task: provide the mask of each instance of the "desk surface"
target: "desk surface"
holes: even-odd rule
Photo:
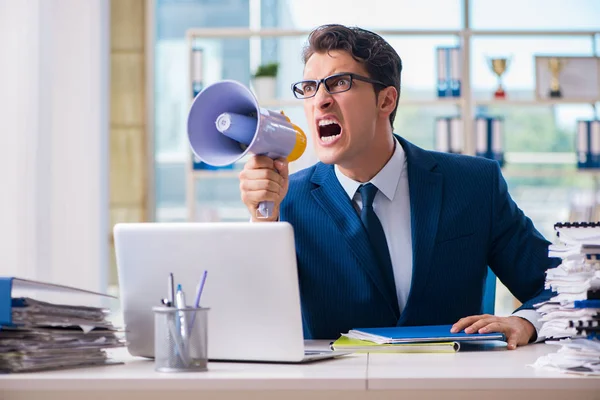
[[[190,373],[155,373],[153,361],[131,357],[122,349],[114,355],[124,361],[123,365],[0,376],[0,392],[65,391],[117,391],[138,390],[154,391],[171,390],[204,391],[300,390],[317,391],[330,390],[347,392],[351,391],[384,390],[404,391],[423,390],[493,390],[582,390],[600,394],[600,378],[571,375],[550,371],[540,371],[528,366],[542,355],[557,351],[558,347],[544,344],[534,344],[512,351],[500,348],[489,351],[460,352],[451,354],[354,354],[335,359],[307,364],[275,364],[210,362],[208,372]],[[325,342],[312,342],[310,347],[315,348],[326,346]]]
[[[572,390],[593,389],[598,390],[600,399],[600,377],[594,377],[563,373],[556,371],[543,371],[530,366],[540,357],[558,350],[559,346],[543,344],[533,344],[511,351],[507,350],[505,346],[483,351],[472,351],[449,354],[408,354],[390,358],[387,354],[370,354],[368,361],[368,389],[418,389],[418,390],[435,388],[445,390]]]
[[[206,372],[166,373],[154,371],[154,361],[130,356],[124,348],[112,352],[114,359],[124,361],[124,365],[117,365],[43,372],[6,375],[0,375],[0,393],[4,390],[44,391],[63,390],[130,390],[139,389],[141,385],[147,390],[325,390],[366,390],[367,354],[350,354],[339,358],[303,364],[245,363],[210,362]],[[307,341],[307,349],[328,349],[329,341]]]

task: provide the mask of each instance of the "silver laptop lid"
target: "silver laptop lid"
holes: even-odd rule
[[[201,306],[210,307],[208,333],[208,355],[210,359],[226,360],[273,361],[300,361],[304,356],[304,347],[293,226],[284,222],[272,223],[133,223],[117,224],[114,229],[115,246],[120,288],[120,295],[130,354],[153,358],[154,348],[154,324],[152,307],[160,304],[160,299],[168,297],[168,276],[171,271],[175,278],[175,285],[181,284],[186,295],[188,305],[193,302],[197,285],[204,270],[209,271],[202,296]]]

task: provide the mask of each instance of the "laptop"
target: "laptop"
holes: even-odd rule
[[[169,273],[173,273],[175,285],[181,284],[189,307],[193,304],[197,287],[204,270],[208,271],[200,306],[210,308],[208,315],[208,359],[215,361],[241,361],[299,363],[336,357],[347,353],[327,351],[305,351],[293,228],[286,222],[266,223],[227,222],[223,223],[121,223],[114,226],[115,249],[121,300],[129,352],[136,356],[154,358],[154,317],[152,308],[161,305],[161,299],[169,297]]]

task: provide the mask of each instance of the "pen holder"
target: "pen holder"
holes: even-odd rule
[[[179,309],[172,307],[154,307],[155,325],[155,341],[154,345],[155,363],[155,370],[161,372],[194,372],[207,370],[207,325],[209,308],[187,308]]]

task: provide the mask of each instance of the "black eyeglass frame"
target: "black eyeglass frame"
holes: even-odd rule
[[[313,97],[317,94],[320,87],[321,83],[323,83],[325,88],[328,93],[332,95],[345,92],[351,89],[354,79],[385,87],[391,86],[380,81],[374,80],[370,78],[360,75],[353,73],[344,72],[340,73],[334,74],[318,80],[304,80],[292,83],[291,88],[294,95],[298,99],[303,100],[308,99]],[[329,87],[325,81],[329,79],[339,77],[344,76],[350,76],[350,83],[348,88],[344,90],[334,92],[330,91]],[[316,84],[316,88],[314,92],[311,96],[302,97],[298,97],[297,93],[295,89],[296,85],[306,82],[311,82]]]

